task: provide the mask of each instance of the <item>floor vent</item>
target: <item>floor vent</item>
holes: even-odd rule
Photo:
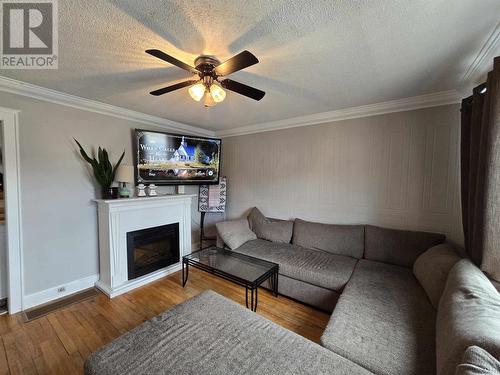
[[[97,297],[99,293],[95,288],[91,288],[71,295],[28,310],[23,312],[25,322],[31,321],[46,315],[54,311],[68,306],[79,302]]]

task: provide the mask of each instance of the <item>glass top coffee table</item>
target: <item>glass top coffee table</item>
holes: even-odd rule
[[[185,256],[182,258],[182,282],[184,287],[188,279],[189,273],[189,265],[245,287],[246,299],[246,307],[256,312],[258,299],[258,287],[265,281],[269,279],[272,291],[276,297],[278,293],[278,277],[279,265],[274,263],[228,250],[216,247],[210,247]],[[250,306],[249,303],[249,291],[250,293]]]

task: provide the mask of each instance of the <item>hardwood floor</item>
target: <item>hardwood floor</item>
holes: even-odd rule
[[[0,375],[13,374],[81,374],[84,360],[95,350],[150,318],[179,303],[198,294],[204,290],[211,289],[245,306],[244,288],[197,270],[191,267],[188,283],[184,289],[181,285],[179,272],[140,288],[110,300],[105,295],[70,306],[33,321],[24,323],[20,314],[0,316]],[[257,313],[309,339],[317,342],[329,319],[329,315],[281,296],[277,298],[265,290],[259,290],[259,301]]]

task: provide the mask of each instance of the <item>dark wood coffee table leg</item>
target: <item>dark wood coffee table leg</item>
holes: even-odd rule
[[[270,289],[274,296],[277,297],[278,297],[278,280],[279,274],[277,270],[270,276],[269,281]]]
[[[246,306],[246,307],[250,309],[251,311],[256,312],[258,299],[258,287],[253,288],[253,287],[246,286],[245,288]],[[250,290],[250,304],[248,296]]]
[[[258,287],[256,287],[255,290],[255,299],[253,309],[252,311],[256,312],[257,308],[258,298]]]

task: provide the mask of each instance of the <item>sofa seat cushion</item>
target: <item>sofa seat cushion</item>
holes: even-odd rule
[[[211,291],[207,291],[150,320],[112,342],[90,356],[85,363],[85,375],[180,374],[197,374],[214,375],[237,374],[344,374],[369,375],[367,370],[276,324]]]
[[[439,303],[436,330],[437,354],[437,369],[438,375],[454,375],[457,366],[461,361],[465,350],[470,346],[476,345],[487,351],[496,358],[500,358],[500,295],[482,271],[467,259],[461,259],[450,271],[443,294]]]
[[[324,288],[291,278],[283,275],[279,275],[278,292],[283,295],[294,299],[327,312],[331,314],[340,295],[339,292]],[[271,285],[269,283],[269,289],[271,289]]]
[[[377,374],[403,375],[408,374],[431,375],[435,373],[435,330],[436,312],[410,269],[372,261],[361,260],[357,265],[351,279],[339,299],[321,339],[323,346],[355,362]]]
[[[245,243],[234,251],[269,261],[274,262],[279,264],[279,273],[294,279],[332,290],[338,291],[342,289],[349,279],[354,269],[357,260],[351,257],[341,256],[288,244],[278,243],[257,239]]]

